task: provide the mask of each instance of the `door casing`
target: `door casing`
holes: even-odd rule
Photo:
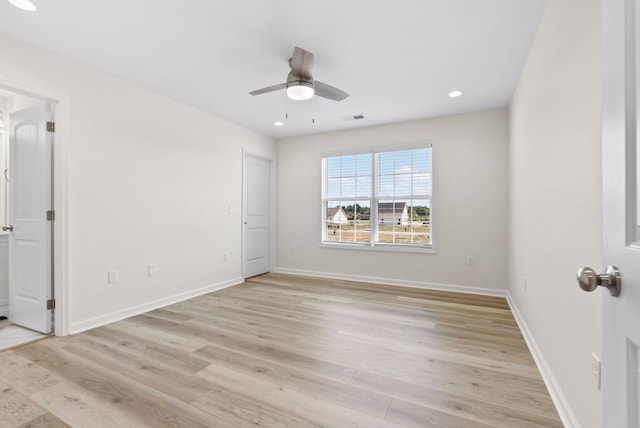
[[[55,220],[53,224],[53,282],[54,292],[53,296],[56,302],[54,317],[55,335],[62,336],[70,333],[70,325],[68,305],[69,286],[68,281],[68,245],[67,230],[68,196],[67,192],[68,184],[70,109],[70,97],[65,94],[34,86],[27,83],[0,76],[0,88],[18,94],[41,100],[53,105],[54,115],[53,119],[56,124],[53,148],[53,208],[55,212]]]

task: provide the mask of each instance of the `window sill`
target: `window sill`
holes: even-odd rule
[[[321,242],[318,247],[325,248],[332,248],[347,249],[371,251],[415,253],[435,254],[436,250],[432,247],[422,246],[400,245],[396,244],[378,244],[374,246],[367,244],[358,244],[325,242]]]

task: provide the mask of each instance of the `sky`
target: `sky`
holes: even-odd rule
[[[403,201],[415,206],[428,205],[431,193],[431,148],[424,149],[377,153],[377,168],[378,178],[377,195],[381,202],[388,201]],[[327,192],[326,199],[336,201],[357,201],[362,205],[369,206],[357,200],[361,198],[370,199],[372,190],[372,174],[374,154],[365,154],[334,157],[327,158]]]

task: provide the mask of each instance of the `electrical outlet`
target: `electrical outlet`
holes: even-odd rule
[[[229,254],[228,252],[224,252],[223,259],[226,264],[229,260]]]
[[[597,389],[601,391],[601,360],[597,357],[595,353],[592,353],[591,372],[592,382]]]
[[[157,265],[155,264],[149,264],[148,267],[148,276],[153,276],[157,275]]]
[[[467,256],[467,266],[473,266],[475,262],[474,256]]]
[[[108,271],[108,276],[107,281],[108,279],[108,284],[114,284],[118,283],[119,279],[118,271]]]
[[[297,253],[296,252],[296,248],[293,244],[290,249],[290,252],[293,254]]]
[[[528,286],[528,281],[526,277],[525,277],[523,282],[524,282],[523,288],[524,286],[524,291],[527,292]]]

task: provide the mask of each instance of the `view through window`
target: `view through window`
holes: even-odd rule
[[[430,145],[404,150],[359,153],[323,157],[323,242],[374,246],[381,245],[390,245],[427,248],[432,248],[431,219],[432,169],[432,150]]]

